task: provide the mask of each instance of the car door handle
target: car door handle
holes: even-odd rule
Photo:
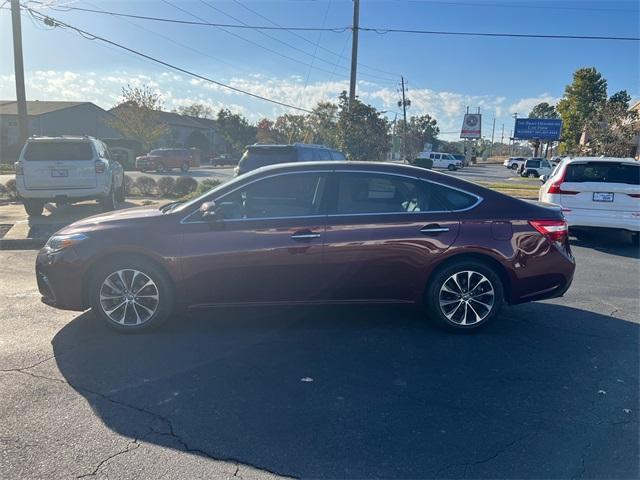
[[[303,231],[298,231],[292,234],[291,238],[295,240],[308,240],[318,238],[319,238],[321,234],[313,232],[309,230],[301,230]]]
[[[448,232],[450,228],[446,227],[441,227],[440,225],[436,224],[429,224],[420,229],[420,232],[427,235],[430,234],[437,233],[441,233]]]

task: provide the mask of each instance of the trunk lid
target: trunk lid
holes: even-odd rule
[[[52,141],[37,141],[28,143],[22,156],[25,188],[31,190],[58,190],[95,188],[97,184],[97,178],[95,170],[95,157],[92,145],[89,141]]]

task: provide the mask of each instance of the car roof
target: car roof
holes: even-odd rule
[[[88,136],[74,135],[65,135],[63,136],[38,136],[30,137],[26,140],[29,142],[64,142],[71,141],[76,142],[80,141],[85,142],[97,141],[97,139],[93,137]]]
[[[612,162],[621,163],[640,164],[640,163],[632,158],[614,157],[574,157],[569,159],[565,159],[566,164],[576,163],[593,162]]]

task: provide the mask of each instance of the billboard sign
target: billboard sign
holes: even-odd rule
[[[559,140],[562,127],[562,119],[546,119],[524,118],[516,118],[514,138],[525,140],[531,139],[548,140]]]
[[[474,139],[481,137],[481,114],[465,114],[461,131],[460,138]]]

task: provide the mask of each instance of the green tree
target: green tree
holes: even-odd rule
[[[629,109],[631,98],[627,91],[621,91],[614,94],[604,103],[596,114],[586,125],[586,142],[580,153],[591,155],[601,155],[617,157],[625,157],[631,154],[633,138],[636,134],[638,115]]]
[[[352,160],[384,160],[390,149],[389,123],[377,109],[356,99],[350,104],[347,94],[344,90],[340,95],[337,128],[337,139],[338,147]]]
[[[307,122],[311,137],[310,142],[336,148],[338,147],[337,136],[337,122],[338,106],[330,102],[319,102],[308,117]]]
[[[246,146],[256,142],[257,128],[249,123],[247,119],[240,114],[234,113],[227,109],[221,109],[217,114],[217,125],[220,133],[228,144],[232,155],[239,157],[243,152]]]
[[[178,112],[182,115],[190,116],[198,118],[211,118],[213,115],[213,109],[206,105],[199,103],[195,103],[188,106],[181,106],[177,108]]]
[[[578,151],[581,137],[588,122],[592,120],[598,111],[607,100],[607,82],[594,67],[578,69],[574,74],[572,83],[566,86],[564,96],[557,105],[557,109],[563,121],[561,152],[566,153],[574,153]]]
[[[122,88],[122,99],[110,112],[113,116],[105,122],[111,127],[117,130],[126,138],[138,140],[146,150],[154,147],[159,139],[168,133],[168,126],[161,122],[159,116],[163,106],[161,96],[153,91],[149,86],[133,87],[129,85]]]
[[[288,144],[297,142],[302,143],[309,143],[310,134],[307,123],[307,115],[289,114],[285,114],[278,117],[275,122],[273,128],[280,143]]]
[[[440,131],[436,120],[426,113],[425,115],[419,116],[412,116],[409,121],[407,126],[405,154],[407,158],[412,159],[416,157],[424,148],[425,143],[429,143],[434,144]],[[404,121],[400,119],[398,131],[402,133],[404,128]]]

